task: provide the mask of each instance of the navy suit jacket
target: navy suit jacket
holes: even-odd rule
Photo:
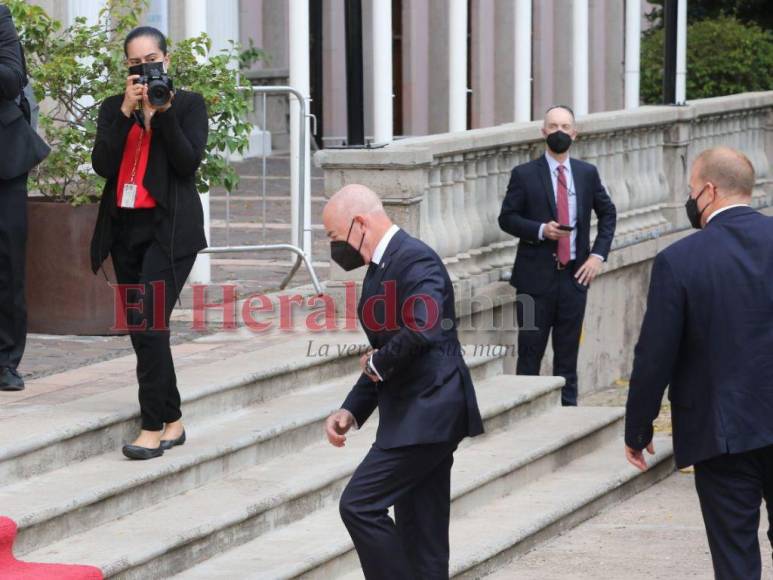
[[[547,159],[543,156],[513,168],[507,191],[499,217],[499,225],[502,230],[520,239],[518,250],[510,282],[520,293],[541,294],[550,290],[555,279],[557,242],[549,239],[539,240],[539,230],[541,225],[550,221],[558,221],[555,197]],[[587,259],[591,253],[598,254],[606,260],[610,251],[616,225],[616,209],[602,184],[596,166],[570,157],[570,163],[577,201],[577,224],[575,272]],[[598,219],[597,236],[592,248],[590,240],[591,210],[595,211]],[[588,288],[577,283],[579,288],[584,290]]]
[[[658,415],[664,391],[668,384],[672,410],[674,446],[677,465],[682,468],[725,453],[738,453],[773,444],[773,220],[748,207],[727,209],[713,218],[704,229],[672,245],[657,255],[653,267],[646,314],[637,346],[627,405],[625,444],[636,449],[643,449],[652,438],[652,422]]]
[[[354,386],[342,406],[353,414],[359,426],[363,425],[375,409],[379,408],[379,423],[376,444],[384,449],[421,444],[459,441],[465,437],[482,434],[483,427],[470,374],[463,357],[456,329],[454,290],[441,258],[428,246],[400,229],[389,242],[380,264],[370,266],[363,284],[363,291],[358,307],[358,316],[373,349],[378,349],[373,358],[373,363],[384,381],[376,383],[363,374]]]

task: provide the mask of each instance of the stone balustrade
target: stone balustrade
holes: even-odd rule
[[[455,282],[465,281],[475,288],[498,280],[512,267],[517,241],[499,230],[497,219],[512,167],[544,154],[544,142],[540,131],[541,121],[454,133],[403,139],[379,149],[325,150],[316,154],[316,162],[325,171],[325,191],[328,196],[347,183],[363,183],[379,193],[395,222],[433,247],[444,260]],[[689,168],[696,155],[706,148],[724,143],[747,153],[757,171],[756,206],[767,207],[773,202],[770,161],[773,156],[773,91],[692,101],[686,106],[646,106],[636,110],[589,114],[577,120],[579,136],[570,153],[595,165],[618,210],[618,225],[613,249],[620,249],[688,228],[683,209],[688,190]],[[333,282],[349,279],[351,275],[333,266],[330,275]]]

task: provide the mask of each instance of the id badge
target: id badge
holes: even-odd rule
[[[121,202],[121,208],[133,208],[135,207],[137,187],[136,184],[126,183],[123,188]]]

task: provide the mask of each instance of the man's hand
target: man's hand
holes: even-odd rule
[[[598,257],[592,254],[579,269],[575,275],[575,278],[582,284],[586,286],[590,285],[601,270],[604,262]]]
[[[367,362],[370,356],[378,351],[369,349],[366,353],[361,356],[360,361],[361,372],[364,374],[374,382],[379,382],[379,378],[376,376],[368,372],[367,367]]]
[[[626,459],[635,467],[641,471],[646,471],[648,467],[642,450],[636,450],[631,448],[626,445],[625,450]],[[646,447],[647,452],[653,456],[655,452],[652,440]]]
[[[351,412],[345,409],[341,409],[331,414],[327,419],[325,423],[325,431],[329,442],[336,447],[344,447],[346,439],[345,435],[354,424],[355,420]]]
[[[561,238],[565,238],[571,236],[572,231],[567,231],[559,229],[559,222],[551,221],[547,223],[543,229],[543,237],[547,239],[553,240],[557,240]]]

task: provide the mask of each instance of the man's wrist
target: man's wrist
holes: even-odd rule
[[[544,230],[547,225],[548,224],[544,223],[542,225],[541,223],[538,233],[538,238],[540,241],[544,241]]]
[[[339,411],[339,412],[343,412],[348,415],[351,419],[353,428],[358,431],[359,427],[359,426],[355,416],[354,416],[352,412],[347,409],[343,408],[342,407]]]

